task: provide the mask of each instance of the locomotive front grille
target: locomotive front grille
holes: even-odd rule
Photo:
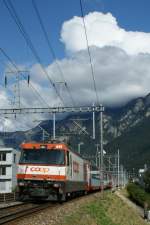
[[[52,186],[53,186],[54,182],[52,181],[42,181],[44,180],[40,181],[34,180],[35,181],[31,180],[18,180],[18,186],[20,186],[24,187],[22,186],[27,187],[34,187],[38,188],[36,187],[43,188],[48,188]]]

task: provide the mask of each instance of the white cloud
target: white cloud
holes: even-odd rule
[[[150,74],[150,54],[146,54],[130,55],[120,48],[107,46],[102,48],[95,47],[91,47],[91,50],[93,58],[93,65],[97,89],[100,100],[105,106],[115,106],[124,104],[133,98],[145,95],[149,92]],[[96,100],[91,73],[91,69],[89,64],[89,60],[86,49],[76,53],[71,57],[59,61],[59,64],[62,70],[75,102],[78,105],[91,105]],[[58,106],[60,103],[53,89],[49,87],[49,83],[45,81],[45,77],[41,77],[41,84],[35,76],[32,82],[32,73],[31,76],[31,80],[32,84],[39,92],[49,106]],[[21,101],[23,106],[28,107],[46,107],[45,102],[42,101],[27,84],[27,82],[22,81],[21,86]],[[11,123],[5,124],[6,130],[25,129],[36,124],[32,123],[35,119],[34,116],[22,116],[24,117],[17,116],[17,120],[13,119]],[[49,74],[54,73],[56,81],[60,81],[61,77],[55,63],[54,63],[45,68]],[[0,104],[1,108],[8,108],[8,100],[10,96],[6,94],[5,89],[0,94]],[[72,106],[68,93],[63,86],[62,90],[58,89],[66,104],[66,105]],[[39,77],[41,76],[40,70],[37,70],[36,76]],[[44,114],[40,119],[45,118]]]
[[[150,73],[150,54],[129,55],[123,50],[119,48],[115,47],[105,47],[101,48],[91,47],[91,50],[93,58],[93,65],[96,83],[96,85],[101,102],[107,105],[118,105],[123,104],[135,97],[146,95],[149,91]],[[72,94],[77,104],[91,104],[96,100],[95,95],[89,62],[86,50],[78,52],[72,57],[68,59],[65,59],[59,62],[60,65],[65,74],[65,78],[69,85],[72,91]],[[50,65],[48,69],[54,69],[54,65]],[[57,77],[60,75],[56,71],[55,76]]]
[[[1,86],[0,95],[0,108],[2,108],[6,106],[9,102],[9,98],[6,92],[5,93],[5,89],[2,87]]]
[[[53,87],[49,88],[49,85],[42,85],[45,81],[44,77],[43,79],[44,81],[40,83],[38,79],[37,78],[37,82],[35,82],[36,79],[34,75],[34,81],[31,79],[29,87],[26,80],[21,80],[20,83],[20,103],[21,107],[38,107],[48,107],[58,105],[60,102],[56,96],[52,88]],[[9,114],[4,115],[2,114],[0,118],[0,131],[11,132],[11,131],[20,130],[26,130],[31,128],[35,126],[39,123],[40,120],[44,120],[50,118],[50,115],[45,114],[41,114],[11,115],[7,115]],[[14,108],[18,108],[18,99],[17,94],[18,96],[17,90],[16,88],[16,93],[14,92],[15,88],[15,83],[9,78],[9,82],[6,88],[1,87],[0,90],[0,108],[3,109]],[[41,71],[39,70],[38,74],[37,72],[37,77],[39,77]],[[14,99],[14,95],[16,96]]]
[[[92,46],[102,47],[107,46],[113,46],[121,48],[125,50],[129,54],[150,53],[150,33],[139,32],[127,31],[119,26],[115,17],[110,13],[105,14],[98,12],[93,12],[85,16],[85,22],[86,26],[89,45]],[[83,21],[81,17],[76,16],[68,21],[64,21],[61,32],[61,41],[65,44],[66,50],[70,52],[74,52],[86,49],[87,46],[86,43]]]

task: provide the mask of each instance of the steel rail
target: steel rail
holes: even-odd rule
[[[16,202],[16,204],[9,204],[13,202],[5,202],[7,203],[3,202],[7,205],[1,207],[1,203],[0,206],[0,215],[1,213],[1,212],[7,210],[5,209],[10,209],[15,207],[19,207],[23,205],[27,205],[29,203],[25,202]],[[14,201],[13,203],[15,203]],[[3,203],[2,202],[2,204],[3,204]]]
[[[11,221],[13,221],[19,218],[29,215],[33,213],[35,213],[50,207],[55,206],[51,203],[46,203],[48,204],[37,205],[33,207],[30,207],[26,209],[23,208],[22,210],[20,205],[19,210],[14,212],[5,214],[6,215],[1,215],[0,218],[0,225],[3,224],[7,223]],[[56,204],[55,205],[56,207]]]

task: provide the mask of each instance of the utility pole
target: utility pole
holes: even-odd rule
[[[101,163],[101,152],[99,150],[98,154],[98,158],[99,160],[98,161],[100,173],[100,185],[102,186],[103,185],[102,180],[102,176]]]
[[[93,109],[93,140],[95,140],[95,111]],[[95,104],[93,102],[93,108]]]
[[[96,166],[99,167],[100,167],[100,163],[98,166],[98,159],[100,158],[99,155],[99,144],[96,144],[96,156],[95,154],[96,162]]]
[[[44,143],[45,140],[46,135],[49,139],[50,135],[40,124],[36,125],[42,130],[42,140]],[[35,120],[32,122],[42,122],[44,120]]]
[[[124,186],[124,181],[123,176],[124,170],[123,169],[123,165],[120,166],[121,174],[121,183],[122,189]]]
[[[43,142],[45,141],[45,137],[46,137],[46,135],[47,135],[48,137],[50,137],[50,134],[43,128],[39,125],[38,126],[42,130],[42,140]],[[47,134],[45,135],[45,134]]]
[[[111,165],[110,156],[108,158],[108,170],[110,173],[111,168],[110,170]]]
[[[114,182],[114,186],[116,189],[117,181],[117,157],[115,154],[113,168]]]
[[[103,171],[104,173],[103,168],[103,116],[104,106],[100,112],[100,168],[99,166],[100,172],[100,176],[101,184],[101,188],[103,191]],[[101,106],[102,108],[102,105]]]
[[[57,89],[60,96],[62,96],[63,92],[63,85],[65,88],[66,83],[61,81],[56,81],[55,83],[56,89]],[[56,112],[53,112],[52,116],[53,114],[53,140],[56,140]],[[60,105],[61,107],[61,104]]]
[[[53,116],[53,140],[57,139],[56,138],[56,113],[54,111]]]
[[[119,178],[120,174],[120,157],[119,148],[118,150],[118,183],[117,181],[118,185],[118,189],[119,189],[120,181],[120,176]]]
[[[18,105],[19,109],[21,105],[20,100],[20,76],[18,72],[16,75],[16,83],[14,87],[14,94],[15,92],[14,100],[14,104],[15,106],[15,102],[17,107]]]
[[[82,153],[81,152],[81,147],[79,147],[85,143],[81,142],[79,143],[78,144],[78,154]]]

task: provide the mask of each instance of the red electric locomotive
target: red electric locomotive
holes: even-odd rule
[[[19,197],[21,200],[28,199],[39,199],[52,200],[65,201],[67,197],[76,195],[77,194],[83,194],[93,190],[101,190],[101,185],[100,178],[98,170],[96,171],[90,170],[91,166],[90,162],[84,159],[79,155],[71,151],[67,145],[63,143],[24,143],[21,145],[22,151],[17,174],[18,186]]]

